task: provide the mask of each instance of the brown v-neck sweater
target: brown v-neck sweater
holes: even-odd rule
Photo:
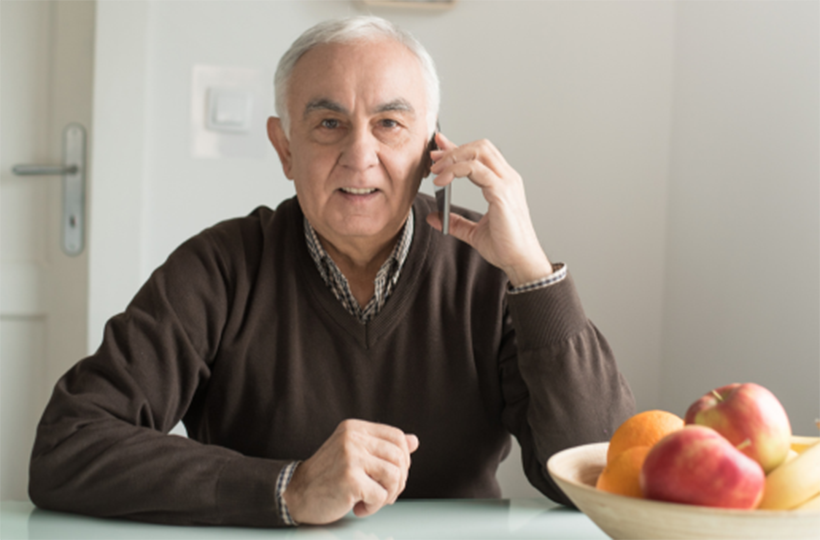
[[[423,218],[436,207],[431,197],[419,195],[414,204],[416,224],[412,246],[397,286],[381,312],[365,325],[347,312],[322,281],[305,245],[301,211],[295,198],[284,202],[274,211],[261,206],[248,217],[222,222],[187,241],[153,274],[125,311],[108,322],[99,351],[75,365],[58,383],[39,425],[30,468],[30,495],[35,505],[50,509],[175,524],[281,525],[275,503],[275,481],[284,464],[310,457],[346,417],[386,423],[420,437],[403,497],[499,497],[496,470],[509,451],[511,432],[521,443],[525,471],[531,483],[554,501],[568,502],[544,469],[548,456],[566,447],[606,439],[634,409],[633,398],[605,340],[585,317],[571,279],[534,291],[508,296],[506,277],[469,246],[431,229]],[[181,418],[191,438],[166,435]]]

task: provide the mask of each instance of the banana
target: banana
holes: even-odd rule
[[[812,498],[798,506],[795,510],[816,510],[820,511],[820,493]]]
[[[817,443],[820,442],[820,437],[798,436],[792,435],[790,443],[791,450],[800,453]]]
[[[776,468],[767,476],[762,500],[758,508],[782,510],[795,508],[820,493],[820,443],[816,443],[791,460]]]

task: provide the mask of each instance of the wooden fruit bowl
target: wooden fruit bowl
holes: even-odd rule
[[[549,473],[576,506],[608,535],[616,539],[714,539],[718,538],[816,540],[820,537],[820,510],[773,511],[769,510],[732,510],[662,502],[628,497],[597,490],[594,485],[606,462],[607,443],[597,443],[567,449],[552,456],[547,463]]]

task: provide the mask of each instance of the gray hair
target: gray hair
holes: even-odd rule
[[[385,19],[373,16],[358,16],[325,21],[314,26],[303,33],[280,59],[274,78],[275,98],[275,108],[286,134],[290,135],[290,122],[287,106],[287,100],[290,78],[295,65],[302,56],[317,45],[333,43],[344,43],[361,39],[371,39],[381,37],[392,39],[404,45],[418,58],[424,78],[427,100],[427,126],[430,137],[434,133],[440,105],[440,84],[433,60],[422,44],[410,34]]]

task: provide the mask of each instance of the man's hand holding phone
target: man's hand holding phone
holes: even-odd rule
[[[451,142],[442,133],[437,133],[434,138],[439,149],[429,152],[433,162],[431,172],[437,175],[433,184],[438,187],[449,187],[454,179],[465,177],[481,188],[483,195],[489,206],[485,215],[476,223],[458,215],[449,213],[449,234],[471,245],[489,262],[505,272],[513,286],[518,286],[549,276],[552,272],[552,267],[538,240],[530,217],[521,176],[510,166],[497,148],[489,140],[480,140],[459,146]],[[428,223],[441,232],[444,222],[437,211],[427,216]]]

